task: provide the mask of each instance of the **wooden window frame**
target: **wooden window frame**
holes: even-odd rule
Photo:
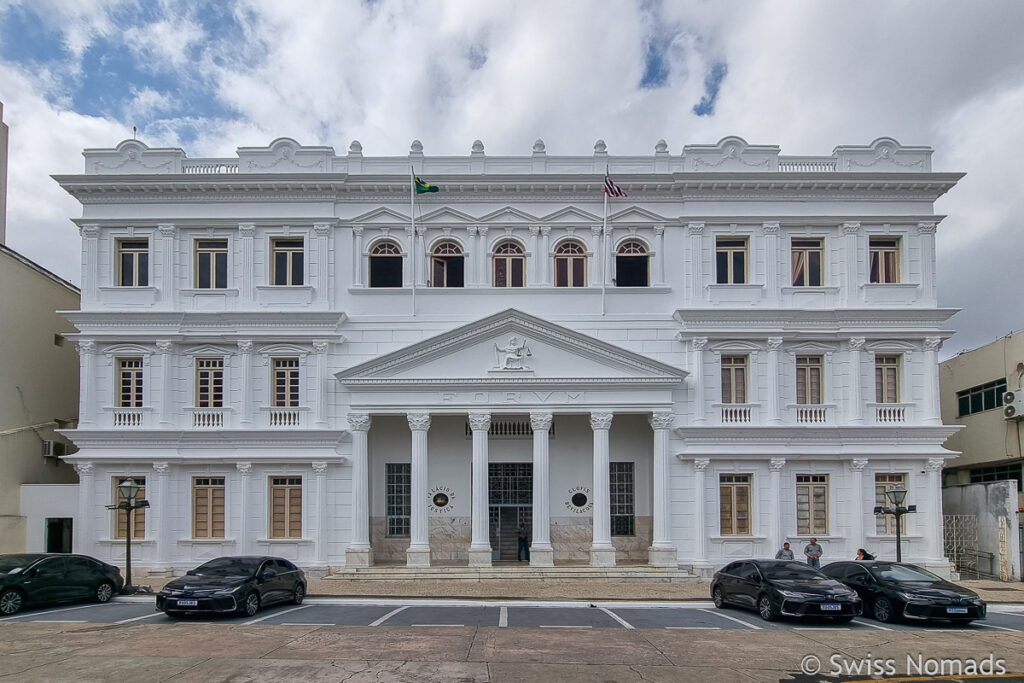
[[[750,281],[748,277],[749,263],[749,240],[744,237],[717,237],[715,246],[716,284],[746,284]],[[735,262],[737,254],[742,256],[742,272],[737,273],[737,266]],[[721,260],[721,256],[725,257],[725,268],[723,272]]]
[[[900,237],[869,237],[869,282],[876,284],[892,284],[900,282]]]
[[[144,407],[144,359],[140,357],[125,357],[117,359],[118,366],[117,407]]]
[[[824,397],[824,358],[820,355],[797,355],[795,359],[796,369],[796,404],[801,405],[822,405]]]
[[[225,238],[197,238],[194,242],[194,288],[199,289],[224,289],[228,288],[230,262],[229,253],[229,240]],[[204,273],[208,278],[207,283],[203,285]]]
[[[901,390],[902,390],[900,378],[901,366],[901,356],[897,354],[875,354],[875,378],[876,390],[875,403],[880,404],[891,404],[900,403]],[[890,376],[893,383],[888,382]]]
[[[524,248],[516,241],[507,240],[496,245],[492,259],[492,286],[496,288],[521,288],[526,287],[526,257]],[[504,283],[498,283],[504,278]]]
[[[226,519],[226,476],[193,476],[192,481],[192,539],[225,539]]]
[[[442,288],[460,288],[465,286],[465,255],[460,246],[454,241],[446,240],[434,246],[431,255],[431,271],[430,286]],[[455,271],[453,267],[455,260],[461,265],[461,284],[457,284],[458,278],[454,278]]]
[[[555,249],[554,260],[554,279],[555,287],[573,288],[574,287],[587,287],[588,275],[587,254],[584,246],[575,240],[569,240],[559,244]]]
[[[796,474],[796,512],[797,536],[827,536],[829,532],[830,483],[828,474]],[[819,495],[823,500],[823,505],[819,508],[816,499]]]
[[[220,357],[213,358],[196,357],[195,362],[195,406],[201,408],[218,408],[223,407],[224,389],[224,359]]]
[[[722,404],[746,404],[748,400],[749,380],[749,373],[748,369],[749,359],[748,355],[730,354],[721,356],[722,398]]]
[[[299,476],[269,476],[268,481],[268,505],[269,509],[268,522],[268,538],[275,539],[302,539],[303,493],[303,478]],[[278,499],[280,499],[282,509],[279,514],[277,509]]]
[[[904,472],[876,472],[874,477],[875,495],[875,506],[890,507],[891,505],[885,493],[889,489],[898,484],[907,488],[910,473]],[[895,519],[893,515],[877,515],[876,520],[876,535],[895,535]],[[902,516],[900,522],[901,535],[906,533],[906,516]]]
[[[299,407],[301,403],[301,360],[297,357],[276,357],[271,359],[271,407]]]
[[[117,285],[121,287],[144,287],[149,286],[149,256],[150,248],[148,239],[122,238],[117,240]]]
[[[792,238],[791,243],[791,281],[793,287],[819,287],[824,285],[825,277],[825,251],[823,238]],[[816,266],[817,272],[813,272]]]
[[[753,475],[749,473],[720,473],[719,478],[719,512],[720,536],[753,536],[753,502],[752,495]],[[746,516],[741,518],[738,501],[744,496],[746,500]],[[745,492],[742,496],[738,496],[738,492]]]
[[[272,286],[300,286],[305,284],[305,243],[303,237],[273,237],[271,241],[270,277]],[[284,270],[283,281],[279,281],[278,264],[279,257],[283,259]]]
[[[121,475],[113,477],[113,498],[115,507],[126,500],[121,494],[118,485],[129,479],[133,480],[140,486],[135,501],[145,499],[146,487],[146,476]],[[132,511],[132,540],[145,540],[146,508],[139,508]],[[122,509],[114,509],[114,539],[125,539],[126,511]]]

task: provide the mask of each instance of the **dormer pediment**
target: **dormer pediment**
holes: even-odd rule
[[[619,224],[626,223],[654,223],[663,224],[669,220],[669,219],[642,208],[635,206],[630,206],[618,212],[609,215],[609,222],[614,222]]]
[[[591,225],[597,225],[603,222],[603,218],[579,209],[575,207],[566,207],[546,216],[542,217],[540,220],[545,223],[573,223]]]
[[[536,223],[540,220],[537,217],[512,207],[503,207],[503,208],[480,217],[479,221],[483,223]]]
[[[364,224],[386,224],[391,225],[395,224],[410,225],[410,216],[385,208],[379,208],[351,219],[347,222],[358,225]]]
[[[472,223],[478,221],[468,214],[448,207],[443,207],[427,213],[417,219],[417,223],[422,225],[429,224],[447,223],[448,224],[455,223],[459,224]]]

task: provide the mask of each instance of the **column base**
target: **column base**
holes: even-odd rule
[[[530,546],[530,567],[553,567],[553,549],[549,546],[544,547],[540,546]]]
[[[406,552],[407,558],[407,567],[430,567],[430,549],[429,548],[408,548]]]
[[[373,566],[373,553],[372,548],[348,548],[346,551],[346,568],[360,568]]]
[[[653,546],[648,548],[648,565],[656,567],[675,567],[678,565],[676,548],[669,546],[663,546],[655,547]]]
[[[616,566],[616,550],[612,547],[596,547],[592,546],[590,550],[590,565],[596,567],[612,567]]]
[[[468,563],[469,567],[492,567],[492,550],[489,546],[485,548],[470,548],[468,552]]]

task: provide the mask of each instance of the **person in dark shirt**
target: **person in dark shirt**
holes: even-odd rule
[[[517,555],[517,561],[523,561],[525,556],[525,560],[529,562],[528,532],[525,523],[521,523],[516,534],[518,542]]]

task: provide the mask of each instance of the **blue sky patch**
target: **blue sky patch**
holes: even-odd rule
[[[704,85],[704,94],[699,103],[693,107],[693,112],[699,116],[711,116],[714,112],[714,108],[721,84],[728,71],[728,65],[723,62],[716,62],[711,67],[705,78]]]
[[[671,69],[668,57],[668,51],[673,39],[672,34],[660,34],[650,38],[645,46],[644,65],[644,72],[640,82],[640,88],[654,89],[663,87],[667,84]]]

